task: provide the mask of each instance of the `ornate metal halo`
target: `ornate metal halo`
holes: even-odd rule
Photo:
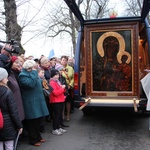
[[[124,39],[119,33],[115,32],[107,32],[105,33],[101,36],[100,37],[97,42],[97,48],[98,52],[102,58],[103,56],[104,58],[104,52],[103,45],[104,39],[110,36],[112,36],[118,39],[119,43],[119,51],[117,55],[117,59],[119,63],[122,63],[121,60],[122,55],[127,55],[128,59],[126,62],[127,63],[129,63],[131,60],[131,55],[127,52],[125,50],[125,43]]]

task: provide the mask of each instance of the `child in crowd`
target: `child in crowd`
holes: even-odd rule
[[[54,69],[52,69],[51,72],[50,86],[54,89],[53,90],[50,95],[50,103],[52,104],[53,112],[53,129],[52,134],[57,135],[61,135],[66,132],[68,131],[61,128],[60,127],[61,125],[60,124],[62,116],[64,102],[65,100],[65,94],[64,96],[65,88],[66,86],[61,84],[59,80],[59,76],[60,74],[58,70]]]
[[[59,80],[62,85],[66,85],[64,95],[67,96],[68,94],[68,90],[67,83],[65,77],[62,76],[62,71],[63,73],[64,67],[62,65],[57,63],[56,67],[55,65],[55,70],[56,68],[59,72],[60,73]],[[63,108],[63,109],[61,121],[60,123],[61,127],[69,127],[69,125],[65,124],[64,125],[65,113],[65,103],[64,101]]]
[[[38,75],[42,81],[44,78],[44,69],[42,68],[38,68],[37,71],[38,71]]]
[[[51,91],[52,93],[53,88],[49,85],[48,84],[48,83],[44,76],[44,69],[42,68],[38,68],[37,71],[38,71],[38,75],[41,80],[43,88],[43,90],[45,98],[47,105],[49,105],[49,98]],[[45,124],[45,120],[44,122],[45,118],[46,117],[42,117],[41,120],[40,132],[43,133],[45,132],[45,126],[44,128]]]
[[[1,130],[0,128],[0,150],[4,150],[2,149],[9,150],[13,150],[14,148],[14,141],[16,138],[18,133],[18,131],[20,135],[21,134],[23,129],[22,126],[22,124],[19,115],[18,111],[14,97],[13,93],[12,92],[7,86],[8,78],[7,80],[8,75],[7,71],[3,68],[0,68],[0,108],[2,112],[4,120],[4,126]]]
[[[42,133],[46,132],[45,131],[45,117],[41,117],[40,131]],[[38,75],[41,80],[41,83],[44,78],[44,69],[42,68],[38,68],[37,71],[38,71]],[[45,98],[46,98],[46,97],[45,96]]]

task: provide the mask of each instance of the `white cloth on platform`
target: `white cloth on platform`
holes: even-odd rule
[[[146,110],[149,111],[150,111],[150,73],[148,73],[142,80],[141,78],[141,83],[144,91],[146,95],[148,100]]]

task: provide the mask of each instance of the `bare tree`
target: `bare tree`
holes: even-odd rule
[[[142,7],[143,1],[144,0],[133,0],[135,1],[131,0],[125,0],[126,6],[126,14],[124,15],[131,16],[140,16],[141,14]]]
[[[6,40],[14,39],[18,41],[21,47],[21,40],[23,32],[30,32],[34,33],[32,37],[29,38],[26,42],[30,41],[36,37],[48,37],[53,38],[58,36],[69,35],[70,38],[72,43],[73,48],[73,52],[75,53],[76,43],[77,32],[79,29],[80,24],[78,20],[68,8],[64,1],[57,1],[57,4],[49,0],[44,0],[42,1],[42,5],[38,8],[37,9],[36,13],[28,21],[27,16],[30,15],[28,12],[29,7],[28,7],[26,7],[26,13],[23,14],[22,20],[18,20],[18,17],[20,17],[20,14],[17,14],[17,10],[23,5],[27,3],[28,3],[28,6],[32,5],[30,2],[34,0],[3,0],[4,6],[4,10],[1,6],[0,11],[2,15],[0,15],[0,30],[5,31],[5,32],[7,36]],[[106,13],[109,12],[109,8],[107,7],[109,0],[75,0],[85,20],[86,19],[93,19],[106,17]],[[143,0],[125,0],[127,8],[125,16],[126,15],[138,16],[141,15],[142,4]],[[36,18],[37,16],[44,7],[44,11],[47,15],[37,20]],[[27,26],[33,25],[32,32],[31,30],[29,31],[25,30]],[[38,30],[34,27],[37,26],[37,22],[41,22],[42,26],[42,28],[40,24]]]
[[[76,46],[76,42],[77,32],[79,29],[80,24],[79,21],[74,15],[68,8],[66,4],[62,1],[61,2],[54,5],[53,9],[51,9],[47,8],[47,16],[44,17],[45,22],[41,31],[43,34],[49,37],[55,37],[64,33],[68,33],[71,38],[72,43],[73,47],[73,53],[75,53]],[[101,18],[103,17],[109,0],[85,0],[87,1],[81,0],[76,0],[76,2],[82,13],[84,17],[84,19]],[[49,7],[49,6],[51,2],[48,2],[50,3],[46,5]],[[44,33],[43,31],[44,29]]]
[[[43,0],[43,4],[39,7],[41,8],[37,8],[37,12],[36,10],[35,15],[30,18],[30,20],[27,20],[27,16],[30,16],[28,8],[33,4],[29,3],[33,0],[3,0],[4,9],[0,9],[1,13],[0,20],[0,30],[4,31],[6,35],[6,40],[15,39],[13,40],[18,41],[18,43],[21,49],[21,52],[19,53],[24,53],[25,49],[24,51],[22,44],[21,43],[22,34],[24,29],[28,26],[32,24],[34,24],[39,21],[34,19],[36,18],[36,17],[39,13],[43,7],[45,3],[46,0]],[[24,4],[28,4],[28,5],[23,11],[24,15],[22,16],[22,20],[19,20],[18,22],[18,16],[21,14],[17,14],[17,11],[20,7],[26,5]],[[32,39],[33,37],[29,39],[28,40],[28,41]],[[34,35],[34,37],[36,36],[38,35]]]
[[[109,0],[85,0],[87,1],[83,1],[80,5],[82,6],[78,6],[82,9],[80,9],[85,19],[92,19],[95,18],[93,19],[102,18],[106,15],[106,12],[108,12],[109,8],[107,8],[107,7]]]
[[[3,0],[4,2],[4,6],[5,12],[2,14],[5,15],[5,27],[6,39],[8,40],[13,39],[17,41],[18,41],[19,46],[21,47],[23,53],[23,48],[20,41],[21,41],[21,35],[22,29],[18,23],[17,20],[17,9],[15,0]]]

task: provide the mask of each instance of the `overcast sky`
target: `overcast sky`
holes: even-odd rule
[[[49,51],[53,49],[54,49],[55,55],[59,57],[62,55],[67,55],[71,56],[73,55],[71,49],[72,49],[71,42],[70,43],[71,39],[70,38],[65,36],[65,35],[60,37],[60,36],[56,38],[47,38],[49,39],[41,38],[36,38],[27,43],[25,42],[27,41],[35,34],[32,32],[25,32],[27,31],[34,30],[38,30],[40,25],[40,21],[36,23],[36,27],[34,23],[34,26],[30,25],[26,27],[23,33],[22,40],[22,44],[26,43],[24,46],[24,47],[26,51],[25,55],[27,56],[32,55],[35,57],[39,57],[43,54],[47,56],[49,55]],[[21,16],[24,14],[25,8],[27,11],[27,7],[29,10],[29,14],[30,14],[27,19],[30,20],[38,11],[38,10],[42,5],[44,0],[40,0],[37,4],[37,0],[32,0],[29,8],[28,4],[27,6],[23,5],[18,11],[22,12],[21,13],[20,17]],[[41,19],[41,21],[44,14],[45,16],[45,13],[44,8],[43,8],[36,17],[35,20]],[[53,2],[54,1],[54,3],[57,3],[57,0],[55,0],[51,0],[51,1],[53,5]],[[50,6],[53,7],[52,5]]]
[[[35,57],[40,57],[41,54],[48,55],[50,50],[53,48],[56,56],[67,55],[72,56],[72,49],[71,40],[68,36],[67,38],[64,34],[64,36],[53,39],[52,38],[45,41],[45,39],[39,39],[32,40],[32,41],[28,43],[24,46],[26,50],[26,56],[33,55]],[[110,7],[115,7],[115,9],[118,13],[118,16],[121,16],[123,10],[122,3],[120,3],[120,0],[110,0]],[[30,10],[31,11],[30,14],[32,14],[30,17],[35,14],[36,11],[37,13],[37,9],[38,7],[39,9],[43,2],[43,0],[38,1],[38,3],[37,4],[37,0],[32,0],[32,5],[35,7],[31,7]],[[24,32],[23,35],[22,39],[22,43],[24,43],[26,42],[28,38],[32,36],[32,33],[28,33]],[[38,15],[39,19],[41,17],[42,19],[42,15],[45,13],[43,8],[43,10]],[[28,26],[26,29],[27,30],[34,27],[31,26]],[[55,3],[57,3],[57,0],[54,0]],[[38,24],[37,26],[37,31],[38,29]],[[52,0],[51,1],[52,3]]]
[[[32,40],[29,41],[31,42],[26,42],[35,34],[31,31],[34,30],[38,30],[40,25],[40,21],[35,23],[37,24],[33,26],[32,24],[27,26],[23,31],[22,40],[23,41],[21,41],[26,51],[25,55],[27,56],[32,55],[36,58],[38,58],[43,54],[48,57],[50,49],[51,50],[54,49],[55,55],[59,57],[62,55],[66,55],[73,56],[72,51],[71,39],[67,36],[65,35],[61,35],[63,36],[54,39],[50,38],[48,39],[42,38],[36,38]],[[37,2],[37,0],[31,0],[32,4],[31,2],[30,5],[27,3],[26,3],[18,8],[17,7],[18,15],[18,22],[22,22],[21,26],[23,25],[22,21],[25,16],[27,16],[26,19],[27,21],[31,19],[38,11],[42,5],[44,0],[41,0]],[[122,3],[120,3],[120,0],[110,0],[110,7],[115,7],[116,5],[116,9],[118,13],[118,17],[119,15],[120,17],[123,10]],[[42,21],[42,18],[45,13],[45,11],[43,7],[42,11],[39,12],[35,19],[36,20],[41,19]],[[61,2],[61,4],[63,0],[50,0],[51,4],[51,7],[53,7],[53,3],[56,3]],[[4,38],[1,38],[1,40],[4,40]],[[25,0],[21,0],[23,1]],[[29,31],[31,32],[28,32]]]

